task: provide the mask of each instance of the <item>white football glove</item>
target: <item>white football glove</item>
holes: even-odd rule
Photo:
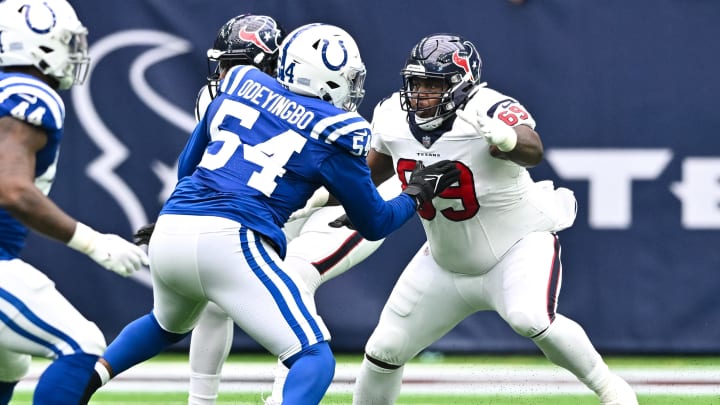
[[[307,201],[305,206],[302,208],[297,210],[290,215],[288,222],[297,220],[306,217],[315,212],[316,209],[326,205],[328,201],[329,197],[329,193],[325,187],[319,187],[315,192]]]
[[[457,117],[471,125],[489,144],[497,146],[500,151],[509,152],[513,150],[517,143],[517,134],[513,127],[507,125],[499,120],[489,117],[480,111],[476,111],[475,115],[474,113],[458,109],[456,112]]]
[[[122,276],[126,277],[138,270],[144,265],[149,265],[149,258],[143,249],[137,246],[115,234],[103,234],[98,232],[84,224],[78,222],[74,233],[71,239],[66,245],[87,255],[102,266]]]

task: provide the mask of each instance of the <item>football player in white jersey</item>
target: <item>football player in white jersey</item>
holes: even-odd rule
[[[312,294],[323,283],[343,273],[372,254],[383,242],[364,239],[358,232],[345,227],[333,228],[327,224],[344,213],[342,206],[324,206],[328,198],[328,192],[322,187],[314,195],[305,207],[293,214],[283,229],[288,242],[288,251],[285,261],[294,270],[298,272]],[[252,65],[274,76],[277,62],[278,47],[285,34],[282,28],[271,16],[244,14],[233,18],[224,24],[219,31],[213,46],[207,53],[209,70],[208,85],[202,88],[196,101],[195,114],[198,121],[204,116],[207,106],[217,93],[217,85],[231,67],[237,65]],[[222,367],[231,349],[234,326],[232,319],[215,304],[209,302],[192,333],[190,348],[190,366],[189,405],[215,404],[218,396]],[[288,369],[278,360],[272,392],[265,400],[266,405],[280,404],[282,400],[282,390]],[[385,200],[395,196],[400,192],[399,182],[394,177],[377,188]],[[145,244],[149,240],[149,233],[141,236]]]
[[[64,90],[85,81],[89,60],[87,54],[87,29],[78,19],[74,10],[65,0],[7,0],[0,3],[0,404],[9,404],[15,384],[27,373],[32,355],[53,360],[40,377],[35,389],[33,402],[43,404],[77,404],[82,396],[82,385],[89,379],[96,361],[103,352],[106,344],[103,334],[94,323],[86,319],[58,291],[51,280],[32,265],[22,260],[20,256],[29,229],[63,243],[89,256],[105,268],[126,276],[149,262],[143,250],[116,235],[102,234],[79,222],[62,210],[47,196],[55,177],[59,150],[63,135],[65,107],[56,90]]]
[[[551,362],[570,371],[600,398],[601,405],[637,405],[636,395],[627,383],[610,371],[580,325],[556,312],[561,282],[560,245],[556,232],[571,226],[575,217],[575,200],[571,191],[563,188],[555,189],[550,181],[533,182],[526,168],[541,163],[543,148],[533,118],[525,107],[513,98],[486,87],[480,82],[481,58],[472,42],[453,34],[434,34],[424,38],[414,46],[403,70],[404,88],[376,106],[372,120],[373,138],[368,160],[376,181],[398,173],[402,182],[420,161],[430,163],[440,160],[453,160],[461,172],[458,182],[418,209],[428,239],[403,271],[384,307],[379,322],[367,343],[353,398],[355,405],[394,404],[400,392],[404,364],[473,313],[494,310],[520,335],[531,339]]]
[[[154,301],[152,312],[128,324],[108,347],[96,369],[103,381],[153,356],[184,337],[194,328],[207,303],[212,301],[269,352],[279,357],[289,369],[283,392],[283,404],[319,404],[333,378],[335,363],[329,344],[330,334],[316,310],[313,294],[289,262],[284,262],[288,249],[282,226],[322,185],[341,202],[360,233],[369,240],[379,240],[405,223],[424,204],[457,180],[459,172],[453,162],[441,161],[413,172],[406,188],[396,197],[385,202],[373,184],[365,157],[369,147],[370,125],[355,111],[364,94],[365,67],[354,39],[340,27],[324,24],[307,24],[291,32],[280,45],[277,80],[251,65],[234,65],[220,83],[220,90],[193,132],[179,159],[178,183],[160,213],[149,244]],[[93,379],[87,386],[87,400],[100,385]]]

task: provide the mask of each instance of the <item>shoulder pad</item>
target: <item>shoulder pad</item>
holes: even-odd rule
[[[65,113],[64,103],[56,91],[37,79],[24,75],[8,74],[10,75],[0,75],[0,110],[4,115],[8,115],[32,125],[42,127],[52,131],[62,129]]]
[[[335,144],[355,155],[360,156],[365,156],[368,150],[371,131],[369,123],[361,116],[356,112],[345,112],[345,113],[333,116],[329,116],[318,121],[313,127],[311,133],[312,138],[330,144]]]

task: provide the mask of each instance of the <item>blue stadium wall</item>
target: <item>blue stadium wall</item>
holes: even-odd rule
[[[720,354],[720,116],[716,94],[720,91],[720,3],[714,0],[685,0],[588,1],[530,0],[520,7],[503,0],[397,1],[320,1],[85,0],[72,2],[89,30],[94,62],[89,83],[63,95],[69,110],[59,169],[60,175],[51,194],[62,208],[97,228],[130,237],[134,229],[154,219],[172,183],[175,160],[193,126],[193,100],[207,73],[205,50],[212,44],[217,28],[234,15],[246,12],[274,15],[288,30],[312,21],[341,25],[356,38],[368,69],[367,96],[359,111],[370,120],[373,105],[401,85],[399,72],[411,47],[422,37],[433,32],[458,32],[477,44],[484,62],[483,78],[492,87],[517,98],[533,113],[546,148],[546,161],[530,171],[535,179],[549,179],[576,192],[580,211],[574,227],[561,233],[564,278],[558,310],[581,323],[602,353]],[[424,240],[419,221],[413,221],[388,238],[377,253],[349,273],[324,285],[317,294],[318,308],[333,333],[335,351],[361,351],[399,272]],[[24,257],[55,280],[59,289],[89,318],[95,321],[111,341],[125,324],[152,309],[152,295],[146,272],[127,280],[105,271],[87,258],[54,242],[32,235]],[[430,349],[449,353],[530,352],[537,350],[491,313],[478,313],[463,322]],[[235,336],[235,351],[262,350],[240,331]]]

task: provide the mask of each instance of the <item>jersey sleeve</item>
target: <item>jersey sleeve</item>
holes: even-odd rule
[[[378,131],[378,122],[387,122],[394,119],[391,114],[391,109],[388,105],[388,100],[394,100],[400,96],[396,93],[391,96],[384,99],[379,102],[374,109],[371,124],[372,135],[370,147],[385,155],[392,155],[385,143],[382,135],[382,131]],[[398,117],[398,119],[404,119],[404,117]]]
[[[34,126],[40,127],[52,132],[62,129],[65,113],[64,103],[58,94],[47,85],[34,78],[20,75],[9,75],[0,80],[0,107],[1,115],[8,115]]]
[[[313,128],[311,133],[311,137],[329,144],[334,144],[344,150],[355,156],[366,156],[369,150],[371,138],[370,124],[361,116],[355,112],[347,112],[337,115],[329,115],[318,122]],[[328,107],[335,108],[328,103]]]
[[[389,201],[385,201],[380,195],[372,182],[369,169],[364,158],[355,157],[348,154],[339,153],[329,157],[322,162],[322,172],[325,177],[326,187],[332,195],[340,201],[352,223],[361,235],[369,240],[380,240],[404,224],[415,212],[415,203],[412,197],[402,193]]]
[[[206,119],[204,115],[198,123],[188,140],[178,159],[178,180],[193,173],[202,158],[202,157],[209,142],[209,137],[206,130]]]
[[[203,116],[204,116],[209,104],[213,99],[210,93],[210,90],[206,84],[200,88],[196,98],[194,113],[196,121],[200,121]]]
[[[515,99],[507,96],[494,90],[487,88],[483,88],[472,98],[478,100],[478,108],[485,110],[486,114],[490,117],[498,118],[509,126],[526,125],[535,130],[536,123],[533,117],[528,111],[528,109]]]

